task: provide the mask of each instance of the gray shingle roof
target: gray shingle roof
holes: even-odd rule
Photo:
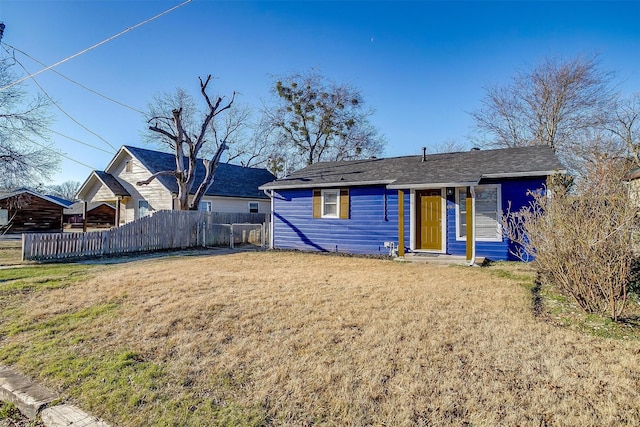
[[[271,182],[260,187],[266,189],[349,185],[386,184],[393,188],[409,187],[423,185],[433,185],[478,184],[482,179],[533,176],[545,176],[557,171],[563,171],[564,168],[551,148],[547,146],[532,146],[515,148],[488,150],[475,150],[463,152],[436,154],[427,155],[423,162],[422,156],[415,156],[317,163],[300,170],[282,179]]]
[[[114,176],[110,174],[103,171],[93,171],[96,175],[109,189],[115,196],[130,196],[130,194]]]
[[[50,199],[54,200],[61,204],[65,205],[65,207],[67,207],[71,206],[74,202],[54,195],[49,194],[45,195]]]
[[[640,178],[640,168],[635,168],[633,169],[627,173],[623,179],[626,181],[631,181]]]
[[[275,179],[275,176],[265,169],[259,168],[244,167],[221,162],[217,167],[213,183],[205,194],[209,196],[218,196],[267,199],[267,197],[258,187]],[[175,156],[171,154],[129,146],[125,146],[152,174],[162,171],[175,170]],[[192,190],[194,194],[205,175],[205,169],[203,161],[199,158],[196,168],[196,176]],[[178,193],[178,188],[175,178],[170,176],[158,176],[158,180],[173,193]]]

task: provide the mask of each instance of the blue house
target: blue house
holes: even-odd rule
[[[260,187],[271,199],[271,248],[370,254],[387,254],[391,245],[400,257],[407,252],[420,252],[466,256],[469,263],[482,256],[496,261],[513,259],[511,242],[502,235],[501,216],[508,209],[517,210],[531,200],[529,192],[542,188],[548,176],[564,169],[551,148],[546,146],[526,147],[462,152],[416,156],[316,163],[281,179],[265,184]]]

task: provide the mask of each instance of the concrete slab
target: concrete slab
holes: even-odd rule
[[[41,413],[41,417],[43,424],[47,427],[111,427],[107,423],[100,419],[88,414],[76,407],[71,405],[63,404],[44,409]]]
[[[439,254],[420,252],[412,252],[406,254],[402,260],[406,262],[433,264],[446,266],[451,265],[458,265],[463,266],[468,264],[465,256],[460,256],[443,254]],[[484,257],[475,257],[475,266],[481,265],[484,261]]]
[[[13,403],[19,409],[21,413],[31,419],[35,419],[40,411],[49,404],[59,398],[54,392],[33,382],[27,378],[8,367],[0,366],[0,399],[6,401]]]

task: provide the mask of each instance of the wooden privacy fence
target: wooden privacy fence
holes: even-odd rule
[[[67,260],[79,258],[173,249],[183,249],[201,246],[231,246],[248,243],[264,246],[267,238],[265,234],[269,229],[264,223],[267,218],[265,214],[238,214],[192,211],[159,211],[151,215],[113,229],[80,233],[45,233],[23,234],[22,241],[22,260]]]

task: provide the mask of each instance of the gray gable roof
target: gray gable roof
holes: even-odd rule
[[[115,196],[130,196],[130,194],[114,176],[110,174],[103,171],[93,171],[96,175],[109,189]]]
[[[244,167],[221,162],[217,167],[213,183],[205,194],[209,196],[217,196],[267,199],[267,197],[258,187],[275,179],[274,175],[266,169],[258,168]],[[124,147],[133,155],[153,174],[162,171],[175,170],[175,156],[171,154],[129,146]],[[203,180],[205,175],[205,167],[202,159],[198,159],[194,184],[192,188],[194,194],[198,186]],[[178,188],[175,178],[170,176],[161,176],[157,178],[171,193],[178,193]]]
[[[427,155],[424,159],[420,156],[415,156],[317,163],[300,170],[282,179],[271,182],[261,187],[265,189],[319,187],[317,186],[346,186],[384,184],[392,188],[406,188],[425,185],[441,186],[472,185],[478,184],[484,179],[535,176],[547,176],[556,171],[564,171],[564,168],[551,148],[547,146],[531,146],[514,148],[487,150],[474,150],[463,152],[436,154]]]

